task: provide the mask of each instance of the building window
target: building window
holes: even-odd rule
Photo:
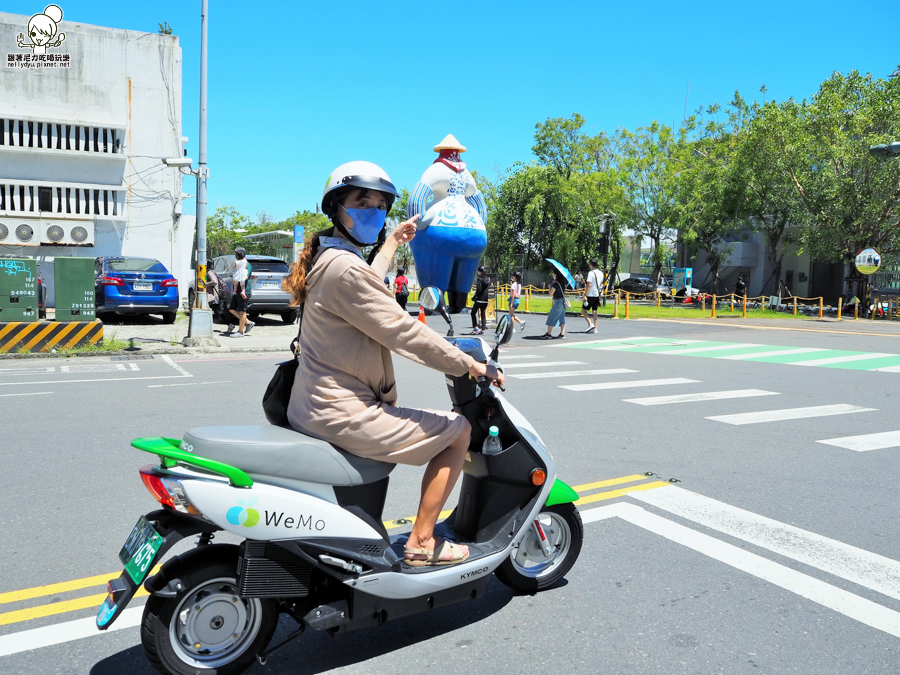
[[[48,187],[39,187],[38,190],[39,212],[52,212],[52,189]]]

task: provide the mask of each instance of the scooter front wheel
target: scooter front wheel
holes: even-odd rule
[[[205,558],[187,564],[176,572],[184,587],[175,597],[151,596],[145,606],[141,632],[142,644],[148,658],[155,668],[166,675],[198,675],[205,673],[220,675],[236,675],[247,669],[271,639],[277,624],[279,613],[277,602],[269,599],[241,598],[238,594],[236,574],[237,564],[237,548],[223,545],[223,555],[211,563]]]
[[[575,506],[568,503],[543,508],[537,517],[538,524],[532,524],[529,531],[496,572],[498,579],[508,586],[518,591],[531,592],[541,591],[555,584],[572,568],[580,553],[583,541],[583,524],[579,513]]]

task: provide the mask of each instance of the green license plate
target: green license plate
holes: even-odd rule
[[[148,572],[157,552],[164,542],[164,538],[156,532],[152,525],[147,521],[145,517],[141,516],[120,552],[119,557],[125,568],[126,572],[136,585],[140,586]]]

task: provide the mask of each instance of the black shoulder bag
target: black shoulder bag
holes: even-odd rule
[[[266,417],[270,424],[286,428],[291,428],[286,415],[299,362],[299,337],[302,330],[303,310],[303,304],[300,305],[298,335],[291,343],[290,348],[294,355],[293,359],[278,364],[276,371],[269,383],[263,397],[262,404]]]

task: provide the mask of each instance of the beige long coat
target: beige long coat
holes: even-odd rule
[[[465,425],[464,419],[455,413],[396,407],[397,397],[391,351],[441,372],[458,376],[466,373],[474,361],[401,308],[383,282],[389,262],[378,256],[371,267],[351,251],[331,248],[320,251],[307,277],[307,289],[300,341],[300,358],[288,412],[289,423],[299,431],[327,441],[354,454],[386,462],[417,465],[424,464],[454,441]]]

